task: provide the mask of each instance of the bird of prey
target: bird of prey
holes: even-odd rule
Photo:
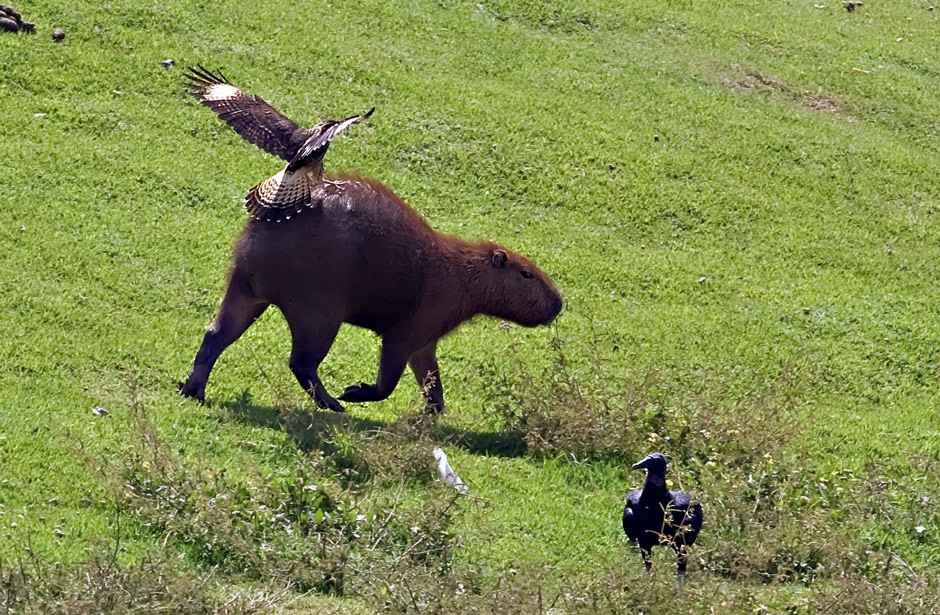
[[[340,121],[325,118],[310,130],[297,125],[259,97],[248,94],[231,85],[220,71],[212,72],[200,66],[189,69],[186,75],[192,94],[249,142],[286,161],[287,165],[283,170],[253,188],[246,197],[245,205],[252,218],[278,222],[288,219],[316,203],[312,196],[313,189],[323,182],[323,158],[331,141],[373,113],[374,108],[363,114],[352,116]]]
[[[648,470],[643,490],[631,492],[627,497],[622,520],[624,530],[631,542],[639,545],[646,568],[649,572],[652,565],[650,559],[652,547],[660,544],[669,546],[677,553],[678,559],[677,575],[684,581],[687,562],[687,548],[695,542],[703,523],[703,512],[700,504],[693,501],[688,493],[667,491],[665,480],[667,461],[661,453],[653,453],[631,467]]]

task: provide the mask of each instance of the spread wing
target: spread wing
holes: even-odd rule
[[[299,150],[316,132],[301,127],[281,114],[261,98],[243,92],[231,85],[220,71],[213,73],[199,65],[197,68],[190,67],[185,75],[189,81],[188,85],[195,97],[215,112],[240,135],[254,145],[289,162],[295,158]]]
[[[303,144],[297,151],[295,155],[289,162],[288,169],[293,170],[307,165],[314,159],[322,159],[331,141],[346,132],[350,127],[371,116],[374,111],[374,107],[366,113],[349,117],[341,121],[333,120],[324,120],[307,133],[309,135]]]

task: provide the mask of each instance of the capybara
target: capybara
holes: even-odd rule
[[[376,383],[349,386],[338,399],[351,402],[379,401],[390,396],[408,364],[427,398],[429,412],[440,412],[445,407],[436,354],[437,341],[462,323],[481,314],[508,320],[528,327],[551,324],[562,308],[562,297],[551,279],[524,257],[489,241],[468,241],[434,231],[414,210],[379,182],[355,176],[343,176],[316,185],[313,192],[315,204],[282,223],[250,219],[233,248],[233,264],[219,313],[208,329],[187,381],[181,385],[181,394],[203,401],[206,383],[216,359],[272,304],[282,310],[293,336],[289,365],[299,382],[321,408],[343,411],[342,405],[327,393],[318,376],[318,369],[343,322],[370,329],[383,338]]]

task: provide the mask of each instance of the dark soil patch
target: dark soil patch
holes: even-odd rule
[[[847,117],[851,115],[848,104],[836,97],[805,89],[789,84],[779,77],[765,74],[755,71],[750,71],[743,76],[735,79],[725,77],[722,81],[723,85],[735,90],[750,90],[763,93],[768,96],[781,97],[814,111]]]

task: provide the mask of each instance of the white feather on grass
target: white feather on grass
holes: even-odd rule
[[[460,494],[465,495],[467,492],[467,487],[455,472],[450,465],[445,454],[441,448],[436,448],[432,451],[438,464],[438,468],[443,481],[447,484],[455,488]]]

